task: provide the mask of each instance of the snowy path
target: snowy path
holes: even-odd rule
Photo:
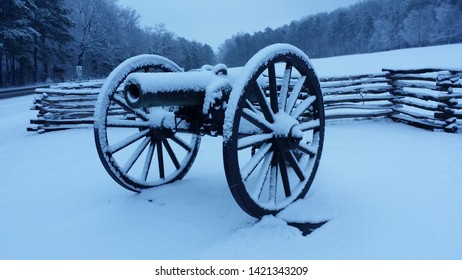
[[[225,179],[221,153],[221,138],[204,138],[198,157],[190,172],[183,181],[136,195],[118,186],[107,174],[98,159],[91,130],[72,130],[38,135],[26,131],[29,119],[35,113],[27,110],[32,102],[31,96],[0,100],[0,183],[0,259],[254,259],[462,259],[462,134],[434,133],[387,121],[336,122],[327,125],[324,152],[315,182],[307,198],[281,213],[278,218],[268,217],[258,221],[246,215],[233,200]],[[287,226],[283,219],[301,222],[330,221],[306,238],[295,228]]]

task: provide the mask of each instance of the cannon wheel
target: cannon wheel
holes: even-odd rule
[[[242,209],[255,218],[270,214],[276,214],[296,200],[305,196],[311,185],[318,167],[323,146],[325,118],[322,93],[318,79],[310,64],[307,56],[300,50],[290,45],[276,44],[261,50],[247,63],[233,87],[225,115],[223,153],[226,176],[233,196]]]
[[[183,70],[169,59],[154,55],[141,55],[130,58],[114,69],[106,80],[99,94],[95,110],[95,120],[94,133],[97,150],[104,167],[114,180],[127,189],[138,192],[144,189],[160,186],[183,178],[192,165],[198,152],[201,136],[190,134],[175,133],[174,129],[152,125],[152,120],[167,114],[174,114],[168,108],[156,107],[152,108],[134,109],[127,105],[122,92],[125,80],[130,73],[137,72],[177,72]]]

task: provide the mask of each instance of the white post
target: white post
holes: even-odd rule
[[[81,83],[82,78],[82,74],[83,70],[82,71],[82,66],[78,65],[77,67],[76,65],[76,71],[79,83],[80,81]]]

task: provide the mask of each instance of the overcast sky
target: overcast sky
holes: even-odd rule
[[[164,23],[167,29],[177,35],[190,40],[195,40],[202,43],[206,43],[216,49],[228,38],[237,33],[242,32],[252,33],[263,30],[267,27],[276,28],[288,24],[292,21],[300,19],[305,16],[315,14],[319,12],[328,12],[340,7],[346,7],[361,0],[118,0],[122,6],[130,6],[140,13],[142,26],[152,26],[159,23]]]

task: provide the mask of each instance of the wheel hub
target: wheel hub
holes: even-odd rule
[[[174,134],[174,132],[170,129],[159,127],[157,128],[150,128],[150,134],[153,139],[161,140],[169,138],[172,138]]]
[[[299,124],[297,120],[286,113],[280,112],[274,115],[273,132],[275,139],[277,145],[281,151],[285,151],[290,150],[295,148],[299,145],[303,138],[303,133],[299,126]]]
[[[154,138],[160,140],[172,137],[175,133],[174,129],[175,119],[174,114],[163,109],[159,109],[155,110],[150,110],[149,114],[150,135]]]

